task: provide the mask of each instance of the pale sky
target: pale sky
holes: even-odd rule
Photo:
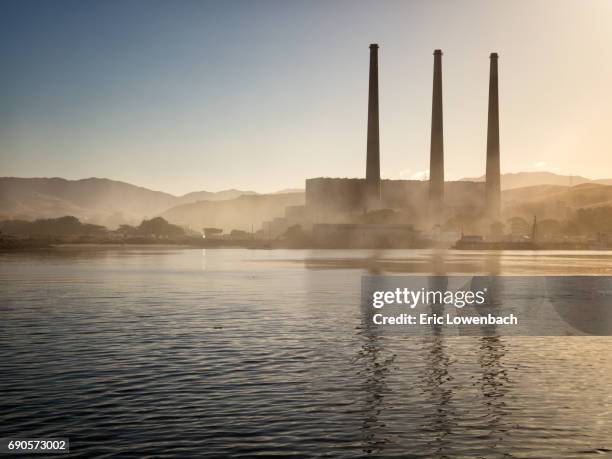
[[[106,177],[177,194],[198,190],[247,189],[263,192],[303,186],[304,178],[320,176],[363,177],[365,170],[369,43],[379,43],[381,170],[384,178],[418,178],[428,168],[433,57],[435,47],[443,50],[443,76],[446,178],[483,175],[485,168],[486,126],[489,53],[499,52],[500,127],[502,172],[545,170],[597,178],[612,178],[612,0],[544,1],[273,1],[42,1],[5,0],[0,3],[0,175],[25,177],[58,176],[67,178]]]

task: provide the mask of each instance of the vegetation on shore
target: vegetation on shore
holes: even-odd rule
[[[170,223],[161,217],[143,220],[138,226],[120,225],[115,231],[96,224],[84,223],[74,216],[65,216],[60,218],[38,219],[33,221],[19,220],[0,221],[0,249],[5,250],[40,248],[61,244],[177,244],[201,247],[265,247],[308,248],[313,246],[312,235],[300,225],[292,225],[280,236],[264,239],[246,231],[234,230],[224,234],[221,228],[209,227],[196,231]],[[536,232],[532,223],[521,217],[513,217],[501,222],[493,222],[490,226],[491,234],[507,235],[505,240],[521,241],[529,239],[537,234],[537,241],[561,244],[596,241],[600,246],[612,247],[612,206],[604,206],[592,208],[580,208],[563,220],[546,219],[538,220]],[[457,215],[439,227],[441,231],[459,231],[473,234],[483,227],[484,222],[473,216]],[[363,215],[361,223],[394,224],[400,217],[396,212],[386,209]]]
[[[75,216],[65,216],[60,218],[44,219],[38,219],[34,221],[16,220],[9,220],[0,222],[0,248],[7,249],[48,247],[55,244],[82,243],[98,243],[102,244],[115,243],[188,243],[189,239],[195,237],[179,226],[174,225],[159,217],[148,220],[143,220],[139,226],[122,225],[116,230],[110,230],[103,226],[80,222]]]

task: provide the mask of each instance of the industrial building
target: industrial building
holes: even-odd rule
[[[499,131],[497,72],[498,53],[491,53],[486,162],[486,182],[444,181],[444,152],[442,86],[442,50],[434,50],[430,163],[429,181],[407,180],[381,180],[380,172],[379,106],[378,83],[378,44],[370,44],[370,56],[366,164],[365,178],[334,178],[320,177],[306,180],[306,203],[305,214],[315,223],[348,223],[357,214],[384,208],[396,209],[417,214],[427,213],[429,223],[440,223],[449,216],[462,212],[485,212],[493,219],[499,218],[500,208]]]
[[[442,71],[442,51],[437,49],[434,53],[429,181],[380,179],[379,105],[378,82],[378,44],[370,44],[370,55],[365,178],[336,178],[322,177],[305,179],[305,206],[292,206],[287,208],[284,216],[265,223],[261,233],[272,239],[281,237],[293,224],[311,232],[315,245],[339,247],[396,247],[409,245],[414,242],[420,229],[426,232],[418,237],[428,237],[433,241],[440,241],[459,236],[456,228],[441,235],[441,225],[454,216],[460,215],[487,219],[492,222],[499,219],[501,206],[500,173],[498,80],[498,54],[490,54],[490,71],[485,182],[457,181],[444,181],[444,149]],[[384,209],[391,209],[396,212],[398,221],[389,222],[369,221],[363,217]]]

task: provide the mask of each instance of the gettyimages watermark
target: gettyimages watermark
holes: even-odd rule
[[[606,276],[363,276],[362,281],[362,310],[366,327],[372,330],[381,330],[385,332],[418,335],[436,334],[478,336],[510,335],[517,336],[547,336],[592,335],[612,336],[612,277]]]

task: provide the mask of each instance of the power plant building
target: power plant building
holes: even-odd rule
[[[487,142],[486,182],[454,181],[444,181],[444,156],[442,98],[442,50],[434,50],[434,63],[430,160],[430,176],[428,181],[380,179],[379,101],[378,92],[378,45],[371,44],[370,52],[366,161],[366,178],[333,178],[323,177],[307,179],[305,184],[306,198],[306,211],[310,220],[314,223],[353,223],[356,216],[378,209],[398,209],[405,213],[419,215],[434,211],[441,219],[458,213],[477,214],[488,208],[493,218],[498,218],[500,206],[499,161],[499,127],[497,83],[497,53],[491,54]]]

